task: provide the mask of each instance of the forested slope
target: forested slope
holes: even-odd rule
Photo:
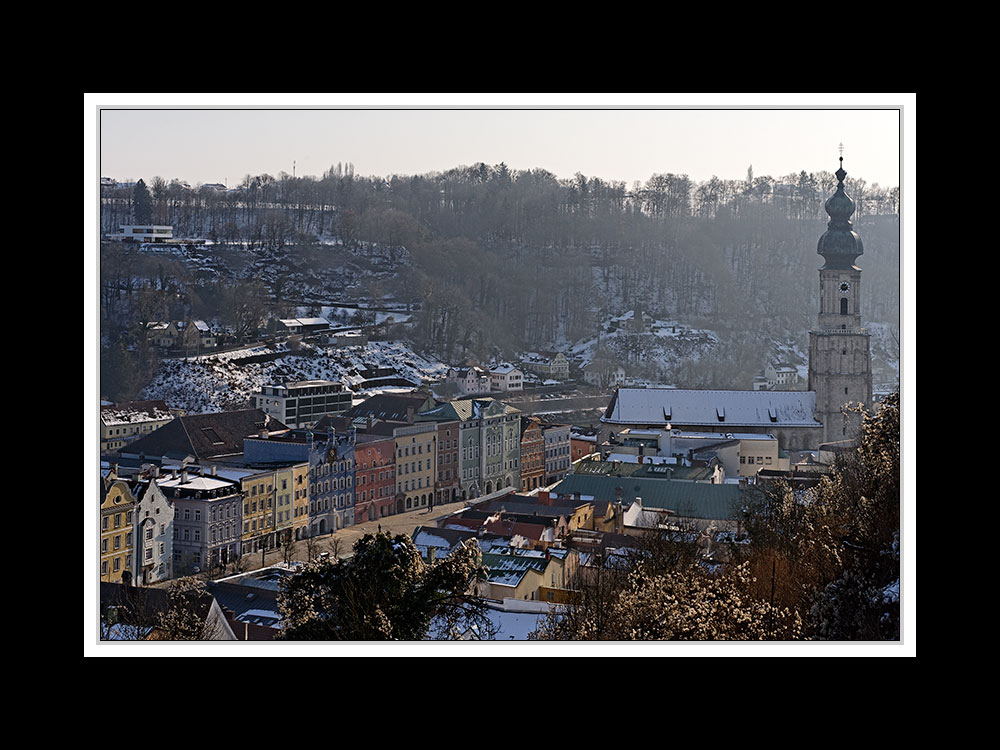
[[[420,176],[361,177],[339,164],[321,177],[247,176],[235,190],[192,189],[154,176],[147,199],[137,199],[136,189],[102,189],[102,230],[109,233],[129,222],[172,224],[175,236],[215,242],[200,249],[208,264],[175,285],[182,303],[196,313],[199,305],[224,317],[219,301],[240,283],[265,294],[272,305],[375,296],[420,304],[420,312],[409,332],[415,346],[450,361],[553,348],[593,336],[599,322],[632,309],[719,332],[726,347],[766,340],[800,342],[816,319],[819,265],[816,244],[828,220],[822,205],[837,183],[830,172],[755,177],[750,169],[744,180],[693,181],[683,175],[659,174],[632,186],[581,175],[562,180],[543,170],[511,171],[504,165],[476,165]],[[847,189],[857,205],[854,223],[866,246],[862,257],[864,319],[889,331],[899,330],[899,191],[848,177]],[[101,267],[108,301],[120,296],[120,279],[113,284]],[[152,278],[125,281],[138,288],[172,283]],[[730,357],[742,362],[746,353],[734,350]]]

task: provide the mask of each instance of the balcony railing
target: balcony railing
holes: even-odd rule
[[[818,335],[835,335],[848,334],[865,335],[869,334],[868,329],[861,327],[852,327],[850,328],[843,328],[821,329],[812,331]]]

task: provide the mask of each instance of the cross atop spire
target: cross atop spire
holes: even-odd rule
[[[838,146],[838,148],[840,155],[839,159],[840,163],[839,169],[835,174],[839,181],[841,186],[843,183],[843,181],[847,174],[843,169],[843,154],[844,146],[842,142]]]

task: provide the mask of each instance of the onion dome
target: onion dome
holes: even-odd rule
[[[840,156],[841,166],[835,174],[838,179],[837,191],[825,202],[825,210],[831,218],[827,230],[820,239],[818,245],[818,253],[824,256],[826,262],[824,268],[851,268],[856,258],[863,253],[863,244],[859,235],[853,230],[850,218],[855,210],[855,202],[845,193],[844,180],[847,174],[842,165],[843,157]]]

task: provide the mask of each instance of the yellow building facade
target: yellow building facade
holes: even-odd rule
[[[121,583],[125,574],[127,580],[132,580],[134,563],[134,513],[136,502],[125,482],[110,478],[103,483],[105,491],[100,510],[101,523],[100,542],[100,581],[112,583]]]
[[[275,547],[276,487],[276,473],[272,470],[266,470],[241,479],[241,492],[243,496],[243,523],[241,539],[241,554],[257,552],[263,547],[269,549]]]
[[[436,460],[437,456],[437,423],[427,422],[394,429],[396,453],[396,489],[397,497],[404,496],[403,510],[429,506],[433,502],[437,472]]]
[[[305,538],[308,534],[310,524],[309,505],[309,463],[305,462],[291,467],[291,483],[293,514],[292,532],[294,540]]]

